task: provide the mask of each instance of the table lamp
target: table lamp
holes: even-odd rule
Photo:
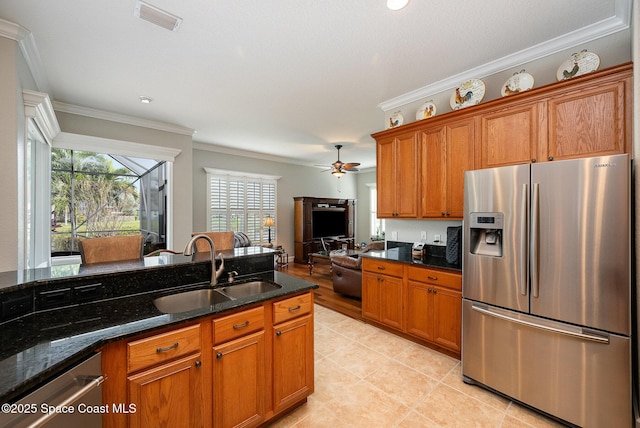
[[[271,244],[271,227],[273,227],[275,226],[275,222],[273,218],[269,215],[268,214],[264,221],[263,226],[268,227],[268,243]]]

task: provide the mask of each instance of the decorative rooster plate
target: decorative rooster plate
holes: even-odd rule
[[[526,70],[522,70],[519,72],[514,73],[512,77],[508,79],[502,87],[501,94],[503,97],[526,91],[532,89],[534,85],[534,79],[532,75],[524,71]]]
[[[436,106],[432,99],[431,100],[426,102],[417,110],[416,115],[416,120],[420,120],[425,119],[432,117],[436,115]]]
[[[597,70],[600,64],[600,59],[597,54],[584,50],[579,53],[575,53],[568,59],[561,64],[557,71],[556,77],[558,81],[566,80],[572,78],[592,72]]]
[[[396,111],[398,112],[393,113],[390,118],[389,121],[389,128],[394,128],[399,126],[403,124],[404,122],[404,117],[400,111]]]
[[[479,79],[469,79],[463,83],[453,91],[450,100],[450,105],[453,110],[456,110],[479,104],[482,100],[485,94],[485,85],[483,81]]]

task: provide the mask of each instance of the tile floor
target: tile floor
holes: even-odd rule
[[[461,380],[460,361],[315,304],[315,391],[305,404],[271,425],[276,428],[343,427],[381,428],[386,427],[500,427],[505,428],[528,427],[561,427],[558,423],[478,387],[466,385]]]

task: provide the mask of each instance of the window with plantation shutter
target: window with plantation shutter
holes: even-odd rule
[[[244,232],[254,244],[267,243],[269,234],[269,229],[263,226],[264,220],[267,216],[274,218],[276,226],[271,227],[270,234],[273,242],[277,227],[276,202],[277,180],[281,177],[259,175],[248,173],[205,168],[207,175],[207,209],[208,227],[210,231],[225,231]]]

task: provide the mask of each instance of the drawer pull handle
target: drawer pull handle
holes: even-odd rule
[[[377,266],[377,269],[380,270],[384,270],[387,269],[383,266]]]
[[[238,329],[240,329],[246,327],[250,324],[249,320],[248,320],[241,324],[237,324],[233,325],[233,328],[237,330]]]
[[[290,312],[293,312],[301,309],[301,305],[297,305],[296,307],[292,307],[288,308],[289,313]]]
[[[438,277],[432,276],[427,276],[428,279],[433,280],[438,280]]]
[[[161,353],[169,351],[175,349],[179,346],[179,343],[177,342],[172,345],[167,347],[162,348],[162,347],[156,349],[157,354],[158,353]]]

